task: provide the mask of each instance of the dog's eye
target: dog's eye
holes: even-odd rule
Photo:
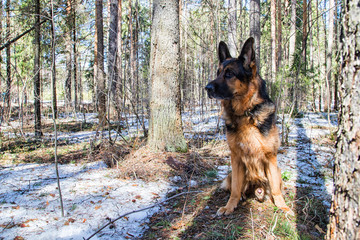
[[[234,73],[230,71],[227,71],[225,74],[225,78],[232,78],[234,75]]]

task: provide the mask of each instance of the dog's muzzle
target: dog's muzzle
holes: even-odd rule
[[[207,84],[205,88],[208,94],[209,98],[214,98],[215,96],[214,97],[215,92],[215,88],[214,84],[210,83],[208,84]]]

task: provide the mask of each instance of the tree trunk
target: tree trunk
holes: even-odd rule
[[[272,82],[274,82],[276,77],[276,35],[276,4],[277,0],[271,0],[270,6],[271,16],[271,77]]]
[[[277,0],[277,6],[276,10],[277,14],[277,37],[276,46],[277,44],[276,51],[276,71],[280,70],[279,69],[279,66],[281,66],[282,54],[282,5],[281,0]]]
[[[97,62],[96,64],[97,68],[96,73],[97,71],[97,90],[98,108],[99,122],[100,126],[105,124],[106,102],[105,84],[104,69],[104,50],[103,27],[103,1],[101,0],[96,0],[96,19],[97,41]]]
[[[150,113],[149,138],[148,145],[155,150],[180,151],[187,151],[187,146],[183,135],[180,102],[180,95],[179,68],[180,64],[179,19],[179,1],[175,0],[154,0],[153,5],[153,14],[151,34],[150,76],[151,82]]]
[[[1,73],[2,65],[1,67],[3,59],[2,58],[1,49],[0,51],[0,89],[2,89],[1,87],[1,83],[3,80],[2,71]],[[0,20],[0,39],[4,38],[3,37],[3,33],[2,20]],[[2,0],[0,2],[0,16],[3,16],[3,5]],[[0,115],[0,121],[2,121],[2,117],[4,116]],[[1,105],[0,108],[0,112],[3,112],[2,109]],[[0,98],[2,101],[1,97]]]
[[[117,45],[117,52],[116,63],[117,67],[116,86],[115,90],[116,92],[117,100],[116,100],[119,107],[120,108],[121,104],[121,100],[123,95],[122,72],[122,22],[122,0],[118,0],[118,20]],[[119,115],[121,110],[119,108],[118,113]]]
[[[53,107],[54,119],[57,119],[58,115],[57,104],[57,100],[56,81],[56,53],[55,55],[56,50],[55,43],[56,45],[55,35],[53,15],[53,8],[51,8],[51,50],[52,48],[51,55],[51,59],[52,83],[52,103]]]
[[[72,10],[72,5],[71,0],[67,1],[66,13],[67,11],[66,22],[67,27],[66,29],[65,38],[66,60],[66,69],[65,90],[65,106],[68,110],[70,108],[72,99],[71,94],[71,87],[72,69],[71,64],[72,66],[72,47],[71,49],[72,44],[71,31],[72,27],[71,14]]]
[[[291,0],[291,9],[290,26],[290,30],[289,49],[289,66],[291,67],[294,63],[294,59],[296,40],[296,5],[297,1],[295,0]]]
[[[237,15],[236,0],[229,0],[229,4],[228,13],[229,11],[228,18],[229,23],[228,28],[228,45],[230,53],[232,57],[237,57]]]
[[[41,113],[40,92],[40,39],[40,0],[35,0],[35,19],[36,25],[35,29],[34,46],[34,101],[35,123],[35,135],[36,137],[40,137],[42,136],[41,125]]]
[[[357,0],[350,0],[343,3],[343,13],[342,34],[340,48],[342,69],[340,77],[340,82],[342,85],[340,92],[341,105],[340,106],[340,116],[338,136],[336,147],[337,151],[335,156],[334,171],[334,193],[330,213],[330,221],[327,233],[327,239],[360,239],[360,226],[359,222],[360,216],[359,206],[360,186],[360,81],[359,64],[360,24],[358,14],[360,10],[360,6]]]
[[[12,83],[11,74],[11,48],[9,44],[6,48],[6,88],[4,106],[5,104],[5,109],[4,113],[5,119],[7,119],[11,116],[9,116],[11,107],[10,94],[11,96],[11,81]],[[10,26],[10,0],[6,0],[6,35],[8,39],[9,41],[10,39],[10,33],[11,35]]]
[[[77,71],[77,49],[76,44],[77,44],[76,25],[76,1],[77,0],[73,1],[72,12],[72,24],[73,40],[72,44],[73,48],[72,47],[73,55],[73,68],[72,66],[73,71],[74,89],[74,107],[77,112],[79,109],[78,95],[79,91],[79,87]]]
[[[130,42],[129,69],[129,81],[131,88],[131,97],[132,101],[135,101],[136,97],[136,93],[135,88],[136,90],[135,81],[135,55],[134,48],[135,50],[134,40],[133,21],[133,13],[132,15],[133,9],[132,4],[132,0],[129,0],[129,26]]]
[[[118,34],[118,8],[119,0],[111,0],[110,3],[110,13],[109,36],[109,41],[108,46],[109,44],[108,53],[108,82],[110,85],[110,87],[112,95],[111,99],[115,109],[118,115],[120,109],[118,103],[117,80],[118,72],[116,55],[117,57],[118,38],[117,40]]]
[[[334,31],[334,0],[329,0],[329,21],[328,32],[327,41],[326,62],[326,75],[325,92],[324,101],[325,99],[324,106],[324,111],[328,111],[331,107],[331,82],[332,62],[333,49]]]
[[[261,34],[260,27],[260,0],[250,0],[250,36],[254,37],[255,41],[255,46],[256,64],[258,72],[260,73],[260,38]]]
[[[306,65],[307,67],[306,58],[307,38],[307,17],[308,13],[307,8],[307,0],[303,0],[303,24],[302,41],[302,60],[304,73],[306,70]]]

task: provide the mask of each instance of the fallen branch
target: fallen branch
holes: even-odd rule
[[[199,193],[203,191],[193,191],[191,192],[185,192],[177,194],[171,197],[147,207],[141,209],[126,213],[122,215],[121,215],[115,219],[111,221],[102,227],[94,233],[89,237],[87,238],[83,238],[84,240],[88,240],[95,236],[98,233],[104,229],[108,226],[112,224],[118,220],[128,215],[142,211],[149,209],[162,204],[170,200],[178,197],[185,194]]]

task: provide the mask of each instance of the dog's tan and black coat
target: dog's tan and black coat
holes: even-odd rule
[[[233,212],[239,201],[249,190],[254,192],[255,196],[262,201],[268,192],[276,206],[289,213],[294,214],[286,204],[281,192],[282,183],[280,170],[277,165],[277,152],[280,144],[279,141],[278,130],[275,124],[276,112],[275,104],[271,100],[267,94],[265,82],[257,72],[255,61],[255,55],[253,47],[254,42],[254,38],[249,38],[245,43],[238,58],[231,58],[227,45],[223,42],[220,42],[218,50],[219,60],[219,66],[216,79],[212,81],[205,87],[210,98],[220,99],[223,109],[223,116],[225,120],[227,132],[227,140],[231,153],[231,160],[232,172],[224,182],[223,186],[231,191],[231,196],[226,206],[222,207],[218,210],[218,215],[229,214]]]

